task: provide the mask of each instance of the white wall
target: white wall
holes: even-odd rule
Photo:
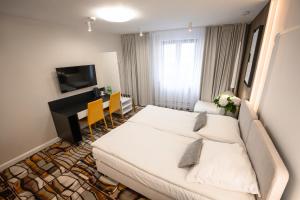
[[[98,58],[99,62],[99,65],[98,65],[101,70],[98,70],[97,73],[97,77],[102,77],[102,80],[104,84],[105,82],[105,86],[111,86],[113,91],[119,91],[121,90],[119,72],[119,65],[118,61],[117,52],[103,52],[105,53],[100,53]]]
[[[262,121],[269,132],[283,159],[286,164],[290,174],[290,180],[283,196],[283,199],[290,200],[296,200],[300,199],[300,158],[299,154],[300,150],[300,100],[300,45],[300,0],[280,0],[276,18],[276,26],[277,32],[281,34],[278,38],[273,51],[264,92],[259,107],[259,114]]]
[[[55,67],[59,67],[86,64],[96,64],[98,67],[101,63],[99,56],[101,52],[116,51],[119,53],[121,49],[120,36],[112,34],[88,33],[84,24],[81,29],[25,19],[3,15],[0,15],[0,88],[1,93],[0,102],[0,164],[5,162],[23,153],[56,137],[57,135],[47,103],[52,100],[83,92],[92,88],[83,89],[69,93],[61,94],[59,90],[55,73]],[[100,86],[104,86],[103,78],[97,76]]]

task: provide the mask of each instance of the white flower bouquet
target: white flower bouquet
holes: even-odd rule
[[[226,94],[222,94],[218,96],[214,99],[214,102],[217,106],[225,109],[225,115],[229,110],[229,112],[234,113],[236,112],[238,105],[239,107],[241,103],[241,99],[235,96],[230,95]]]

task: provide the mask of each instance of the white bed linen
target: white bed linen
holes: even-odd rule
[[[202,143],[203,144],[200,157],[199,164],[194,165],[190,170],[186,178],[187,182],[193,182],[205,184],[214,186],[220,188],[229,190],[234,191],[244,192],[254,194],[259,194],[259,191],[256,176],[246,151],[245,147],[237,143],[231,144],[219,142],[215,142],[210,140],[203,140]]]
[[[127,122],[102,137],[93,143],[93,154],[97,161],[103,162],[106,164],[154,190],[175,199],[204,200],[211,199],[234,200],[232,199],[247,200],[255,200],[254,196],[246,193],[236,192],[221,189],[211,186],[195,183],[188,183],[185,179],[189,169],[182,169],[177,167],[178,163],[186,148],[195,139],[174,134],[160,131],[147,126],[130,122]]]
[[[220,115],[211,114],[207,114],[207,124],[197,132],[193,132],[193,128],[196,121],[196,117],[199,113],[192,112],[182,111],[159,107],[151,105],[149,105],[129,119],[128,121],[140,124],[143,124],[162,131],[164,132],[168,132],[188,137],[197,139],[201,137],[218,141],[222,142],[235,143],[243,143],[241,138],[238,124],[237,120],[231,117]]]

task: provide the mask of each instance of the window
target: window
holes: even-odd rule
[[[162,59],[163,63],[161,67],[162,67],[162,73],[159,75],[160,79],[160,83],[164,89],[168,89],[170,91],[174,91],[184,87],[188,87],[186,89],[190,90],[194,83],[193,81],[195,61],[196,40],[174,40],[172,41],[163,41],[162,46],[163,44],[163,50]]]
[[[201,68],[202,64],[204,37],[205,33],[204,28],[193,29],[191,33],[185,30],[165,31],[151,33],[151,69],[153,70],[154,86],[154,101],[155,105],[178,109],[192,109],[195,102],[199,99],[200,93]]]

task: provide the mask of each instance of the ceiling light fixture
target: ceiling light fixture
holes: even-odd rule
[[[93,26],[95,22],[96,18],[94,17],[88,17],[87,22],[88,28],[88,32],[92,32],[93,30]]]
[[[136,17],[137,17],[137,12],[130,8],[123,6],[114,6],[112,7],[103,7],[96,11],[97,16],[102,19],[111,22],[126,22],[131,20]]]
[[[251,12],[248,10],[246,11],[245,11],[241,14],[244,16],[248,16]]]
[[[143,33],[141,29],[140,28],[139,35],[141,37],[143,37]]]
[[[191,32],[192,32],[192,22],[189,22],[188,27],[188,31]]]

